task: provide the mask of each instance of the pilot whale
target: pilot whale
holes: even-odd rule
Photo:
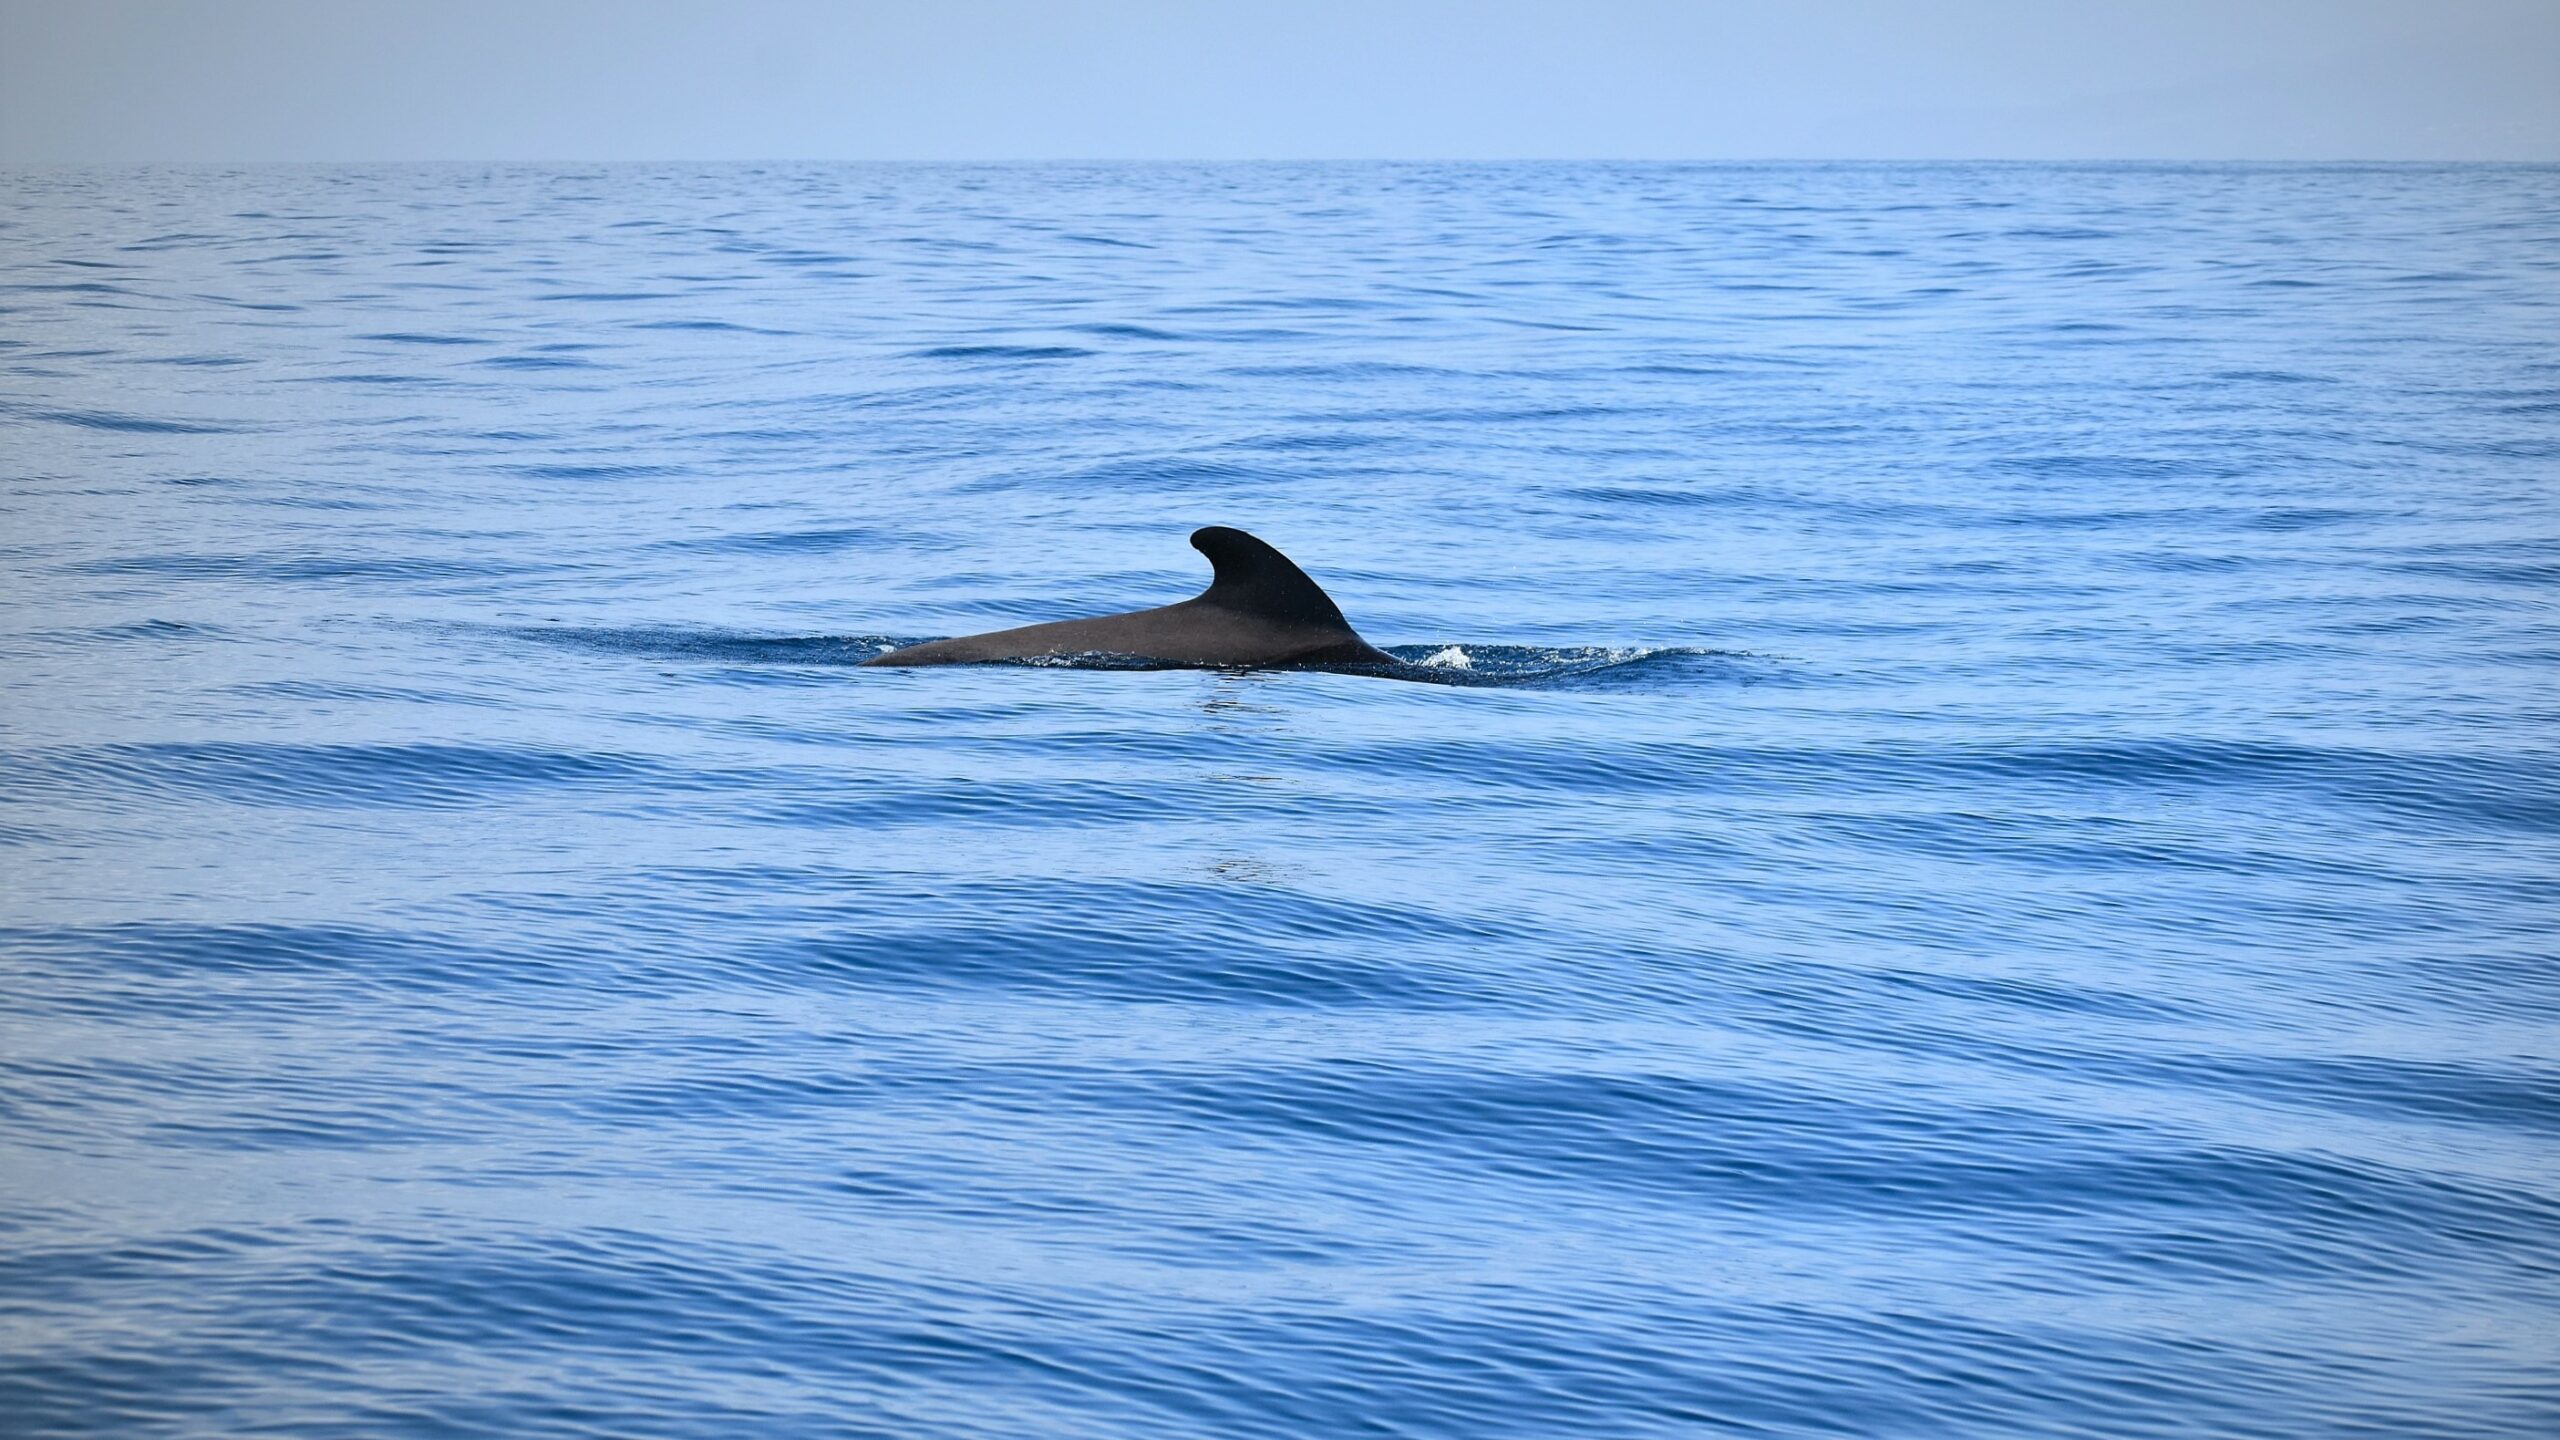
[[[1084,619],[1045,623],[907,646],[861,662],[871,666],[905,666],[1012,661],[1093,653],[1140,659],[1169,667],[1229,667],[1393,665],[1395,658],[1364,642],[1321,588],[1279,550],[1241,530],[1213,525],[1193,532],[1189,542],[1209,559],[1214,574],[1209,588],[1193,598],[1157,608]]]

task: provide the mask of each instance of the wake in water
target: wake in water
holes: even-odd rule
[[[1309,670],[1459,687],[1642,686],[1695,678],[1752,657],[1745,652],[1693,647],[1556,647],[1465,644],[1422,644],[1379,647],[1395,661],[1388,665],[1236,667],[1240,669]],[[916,638],[872,635],[788,637],[665,628],[616,628],[541,626],[509,628],[505,633],[550,644],[611,654],[744,666],[860,666],[880,655],[919,642]],[[1099,652],[981,663],[1019,668],[1137,671],[1200,668]]]

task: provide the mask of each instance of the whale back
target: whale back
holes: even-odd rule
[[[1151,609],[1075,620],[1048,622],[909,646],[863,661],[865,665],[899,666],[986,662],[1091,654],[1134,657],[1173,666],[1342,665],[1393,665],[1395,658],[1362,641],[1329,596],[1281,552],[1247,532],[1214,525],[1194,531],[1189,542],[1210,560],[1214,576],[1208,588],[1191,599]]]
[[[1347,621],[1332,599],[1304,572],[1274,547],[1244,531],[1222,526],[1201,527],[1190,536],[1190,543],[1208,558],[1214,570],[1212,583],[1194,602],[1288,626],[1351,631]]]

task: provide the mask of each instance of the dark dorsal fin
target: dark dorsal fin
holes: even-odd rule
[[[1214,570],[1213,582],[1197,601],[1237,612],[1294,624],[1350,630],[1340,610],[1319,586],[1282,553],[1256,537],[1234,528],[1213,526],[1196,530],[1189,542],[1209,558]]]

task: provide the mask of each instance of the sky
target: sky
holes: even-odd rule
[[[0,163],[105,161],[1307,159],[2560,159],[2560,0],[1330,0],[139,0],[0,0]]]

